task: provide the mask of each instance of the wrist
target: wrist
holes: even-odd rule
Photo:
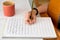
[[[32,10],[32,14],[36,16],[36,10]]]
[[[33,8],[31,12],[33,13],[31,14],[37,16],[38,14],[38,9],[37,8]]]
[[[37,17],[38,13],[38,9],[37,8],[33,8],[33,11],[34,9],[36,13],[35,14]]]

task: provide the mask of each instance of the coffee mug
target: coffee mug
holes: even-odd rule
[[[15,14],[15,6],[14,2],[9,1],[5,1],[4,3],[3,1],[3,6],[4,16],[14,16]]]

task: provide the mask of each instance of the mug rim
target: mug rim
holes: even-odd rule
[[[16,4],[12,1],[5,1],[3,3],[4,6],[12,6]],[[6,2],[9,2],[13,4],[10,5],[5,5]]]

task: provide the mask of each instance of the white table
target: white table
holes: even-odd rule
[[[13,0],[15,3],[15,8],[16,6],[15,10],[16,8],[16,14],[12,17],[11,18],[15,17],[19,17],[24,16],[25,12],[32,10],[31,9],[30,5],[28,1],[29,0]],[[42,39],[25,39],[13,38],[9,39],[8,37],[8,39],[2,38],[1,39],[4,27],[3,24],[6,20],[5,21],[1,20],[0,23],[2,22],[2,24],[0,26],[0,40],[44,40]],[[0,0],[0,5],[1,3],[0,8],[0,18],[9,18],[11,17],[7,17],[3,15],[3,11],[2,2],[4,2],[4,0]],[[22,14],[23,14],[23,15],[22,16]]]
[[[3,13],[2,4],[3,0],[0,0],[0,5],[1,3],[0,8],[0,18],[11,18],[18,17],[22,17],[23,16],[24,18],[25,13],[26,13],[31,10],[30,4],[29,4],[28,0],[14,0],[16,8],[16,14],[12,17],[7,17],[3,15]],[[0,39],[3,40],[44,40],[42,39],[23,39],[15,38],[9,39],[10,38],[6,39]],[[0,23],[2,22],[2,23],[0,26],[0,38],[1,38],[4,27],[5,26],[1,25],[6,21],[4,21],[0,19],[1,20]]]

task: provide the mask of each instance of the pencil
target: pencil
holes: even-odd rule
[[[33,17],[32,17],[33,5],[34,1],[32,1],[32,5],[31,9],[32,9],[30,18],[32,21]]]

